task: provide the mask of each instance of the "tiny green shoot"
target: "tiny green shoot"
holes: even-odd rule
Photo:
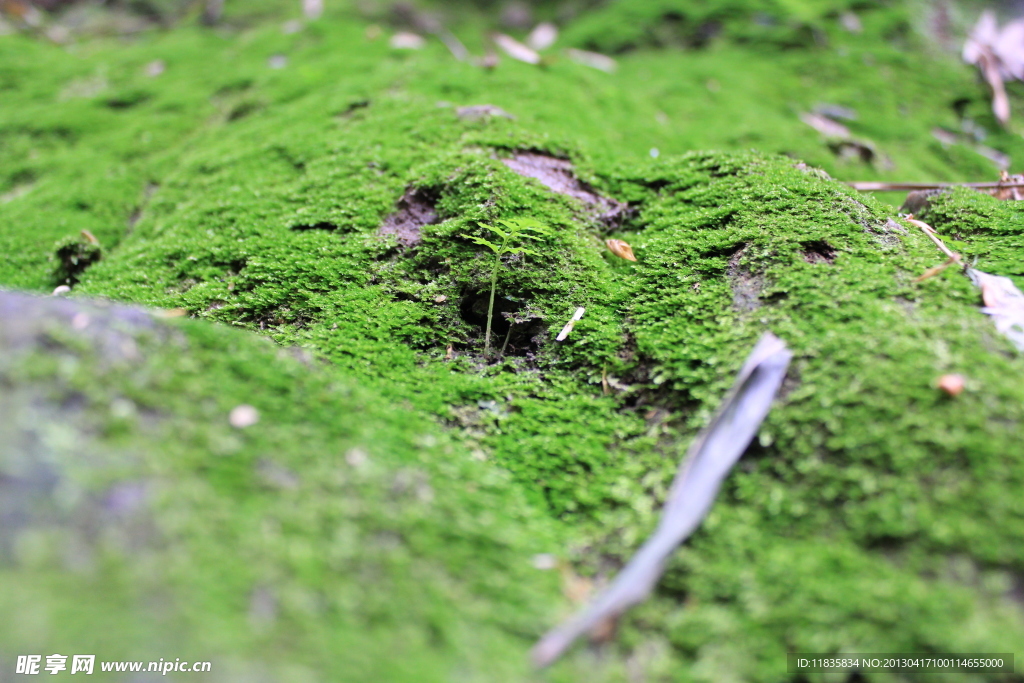
[[[540,240],[544,236],[553,234],[551,228],[533,219],[513,219],[496,221],[505,228],[484,224],[480,224],[502,239],[498,244],[484,238],[465,234],[460,235],[489,249],[495,254],[491,273],[490,294],[485,335],[485,356],[490,356],[490,343],[494,302],[497,278],[502,256],[506,254],[528,254],[540,257],[538,252],[523,246],[512,246],[517,242],[525,239]]]

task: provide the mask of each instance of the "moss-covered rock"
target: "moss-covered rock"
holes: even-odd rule
[[[541,632],[557,594],[557,582],[530,565],[533,554],[554,551],[552,528],[499,471],[465,457],[437,426],[356,386],[300,352],[281,349],[247,334],[189,321],[173,324],[155,320],[139,310],[0,293],[2,484],[0,636],[5,667],[17,653],[93,653],[100,659],[213,661],[212,681],[240,677],[276,680],[448,680],[456,673],[470,681],[522,676],[526,665],[519,656],[524,636]],[[257,420],[234,417],[240,406],[255,407]]]
[[[3,74],[24,107],[3,114],[4,158],[21,164],[8,175],[0,238],[13,257],[0,266],[0,284],[41,290],[69,280],[64,254],[86,229],[102,244],[102,259],[75,260],[74,293],[187,312],[194,320],[170,324],[89,303],[8,297],[13,335],[4,336],[5,430],[17,437],[4,471],[26,495],[15,500],[1,612],[16,615],[33,595],[33,628],[2,653],[90,646],[109,658],[166,657],[167,642],[241,673],[271,665],[273,679],[525,680],[525,654],[534,636],[572,609],[583,578],[606,579],[650,531],[679,457],[713,410],[754,339],[770,328],[796,353],[782,396],[699,533],[676,555],[656,596],[624,620],[616,646],[598,663],[581,651],[545,675],[554,680],[779,680],[787,651],[1011,651],[1024,637],[1023,359],[982,314],[972,284],[953,269],[917,284],[916,277],[943,259],[929,240],[888,207],[785,155],[740,151],[751,145],[801,156],[839,175],[991,173],[982,157],[935,142],[930,129],[988,106],[968,70],[926,54],[899,7],[862,9],[865,35],[847,36],[835,11],[809,5],[777,26],[822,33],[829,41],[797,42],[739,12],[703,51],[653,50],[630,38],[614,76],[562,60],[542,67],[506,62],[491,72],[453,61],[440,46],[405,55],[367,38],[363,22],[343,12],[291,34],[261,24],[231,39],[186,27],[122,49],[91,41],[81,62],[20,36],[0,38],[0,49],[23,67]],[[960,191],[933,199],[928,217],[987,272],[1019,278],[1024,235],[1016,206]],[[795,115],[824,97],[849,105],[863,93],[861,126],[899,170],[837,158]],[[494,325],[503,354],[483,354],[493,254],[475,243],[497,220],[540,220],[552,234],[500,262]],[[565,39],[587,48],[600,26],[640,7],[623,1],[582,16]],[[563,562],[563,598],[554,577],[530,567],[531,555],[551,552]],[[248,429],[230,427],[229,411],[242,403],[256,406],[262,419]],[[952,371],[968,377],[965,392],[950,398],[934,382]],[[639,262],[620,260],[603,246],[607,237],[629,241]],[[553,338],[579,305],[587,310],[565,342]],[[306,364],[256,338],[258,334],[309,355]],[[141,69],[152,58],[166,59],[166,72],[155,79]],[[1017,136],[995,132],[993,143],[1020,150]],[[120,624],[104,641],[90,622]],[[287,53],[283,70],[267,64]]]

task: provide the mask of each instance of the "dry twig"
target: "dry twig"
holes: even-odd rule
[[[660,578],[667,558],[699,525],[710,509],[722,481],[750,443],[768,412],[785,375],[792,355],[783,342],[770,333],[765,333],[754,348],[715,417],[693,442],[669,492],[658,528],[608,587],[578,614],[545,635],[532,650],[534,664],[540,668],[551,664],[565,652],[577,638],[586,633],[600,637],[608,632],[607,627],[629,607],[644,600]]]

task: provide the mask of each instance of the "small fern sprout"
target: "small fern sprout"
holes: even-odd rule
[[[485,335],[485,356],[489,357],[494,302],[498,273],[501,263],[501,257],[506,254],[527,254],[540,257],[539,253],[524,246],[513,246],[518,242],[525,240],[540,240],[553,233],[551,228],[533,219],[513,219],[496,221],[501,227],[481,223],[482,227],[486,228],[501,240],[496,243],[484,238],[465,234],[460,235],[478,244],[487,247],[494,253],[494,259],[491,276],[490,294]]]

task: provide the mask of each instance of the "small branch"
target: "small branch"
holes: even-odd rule
[[[987,189],[995,189],[1015,187],[1024,187],[1024,180],[1018,181],[1005,181],[970,183],[952,182],[922,183],[906,182],[902,183],[892,182],[856,181],[844,183],[859,191],[905,191],[939,189],[958,187],[965,187],[982,190]]]
[[[565,325],[556,337],[556,341],[560,342],[567,338],[568,335],[573,328],[576,322],[582,318],[585,312],[585,307],[578,307],[573,316]]]
[[[499,353],[499,359],[503,358],[504,354],[510,338],[511,333],[515,323],[512,321],[508,330],[503,344]]]
[[[757,433],[773,402],[785,376],[792,354],[780,339],[766,332],[751,352],[713,418],[692,443],[667,496],[657,528],[607,588],[596,596],[577,614],[543,636],[532,650],[533,663],[539,668],[549,666],[562,655],[577,638],[587,633],[604,632],[606,627],[630,607],[644,600],[659,581],[669,557],[679,545],[697,529],[711,508],[722,483]]]
[[[948,258],[957,263],[961,263],[961,256],[950,250],[938,236],[937,232],[928,224],[914,218],[913,215],[908,215],[905,220],[918,227],[924,232]]]

